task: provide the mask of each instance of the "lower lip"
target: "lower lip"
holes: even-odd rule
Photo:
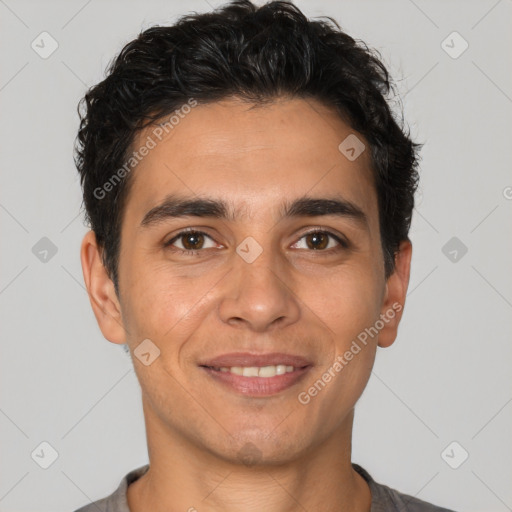
[[[246,377],[228,372],[224,372],[205,367],[200,367],[204,370],[212,377],[237,392],[249,396],[260,397],[274,395],[294,385],[304,378],[305,374],[310,370],[311,366],[307,366],[284,374],[266,378],[262,377]]]

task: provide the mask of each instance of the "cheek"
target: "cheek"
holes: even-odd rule
[[[126,323],[133,345],[142,339],[149,338],[159,347],[166,360],[175,359],[188,339],[193,336],[204,321],[204,317],[211,308],[210,304],[215,287],[222,275],[218,271],[206,272],[200,277],[196,278],[165,261],[160,263],[144,262],[134,268],[140,269],[132,273],[130,280],[132,287],[127,295],[129,299],[126,309]]]
[[[339,269],[324,279],[316,280],[314,286],[308,285],[306,304],[312,304],[316,312],[333,333],[341,346],[348,343],[366,328],[373,324],[379,316],[381,294],[378,282],[370,269],[350,265]]]

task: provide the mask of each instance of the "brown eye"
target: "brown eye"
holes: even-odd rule
[[[204,249],[214,248],[215,244],[212,238],[204,232],[193,230],[188,230],[186,231],[182,231],[173,238],[164,244],[165,247],[179,253],[188,253],[186,254],[198,253]]]
[[[324,249],[328,246],[329,242],[329,237],[326,233],[320,232],[310,233],[310,234],[306,235],[306,241],[308,248],[315,250]]]
[[[190,232],[180,236],[184,249],[189,250],[195,250],[200,248],[204,242],[204,237],[201,233],[197,232]]]
[[[294,244],[295,248],[326,252],[332,252],[329,250],[348,249],[349,245],[346,241],[331,232],[319,230],[317,230],[306,233]]]

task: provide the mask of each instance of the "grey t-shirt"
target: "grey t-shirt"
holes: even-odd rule
[[[371,512],[455,512],[452,510],[436,506],[408,495],[403,494],[382,484],[378,483],[359,465],[352,463],[352,467],[365,479],[369,486],[372,495],[371,508]],[[128,473],[122,480],[116,491],[107,497],[91,503],[75,511],[76,512],[130,512],[127,501],[127,487],[141,476],[149,469],[149,465],[144,465]]]

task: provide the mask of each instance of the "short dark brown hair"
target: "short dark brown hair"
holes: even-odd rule
[[[378,199],[380,229],[386,278],[394,271],[395,255],[402,240],[408,240],[418,176],[418,152],[422,144],[413,143],[403,128],[403,114],[400,127],[389,105],[387,97],[394,87],[378,52],[343,32],[335,20],[329,17],[316,21],[308,20],[296,6],[287,1],[272,1],[258,8],[248,0],[236,0],[210,12],[183,16],[172,26],[154,26],[144,31],[134,40],[127,44],[109,66],[104,80],[90,89],[79,104],[80,126],[75,149],[75,162],[81,177],[87,222],[95,233],[104,264],[119,294],[118,271],[122,214],[133,172],[106,193],[98,193],[114,174],[125,165],[136,133],[149,124],[174,112],[193,98],[201,105],[235,96],[258,105],[270,102],[281,96],[316,99],[336,111],[351,128],[364,136],[370,146],[373,175]]]

